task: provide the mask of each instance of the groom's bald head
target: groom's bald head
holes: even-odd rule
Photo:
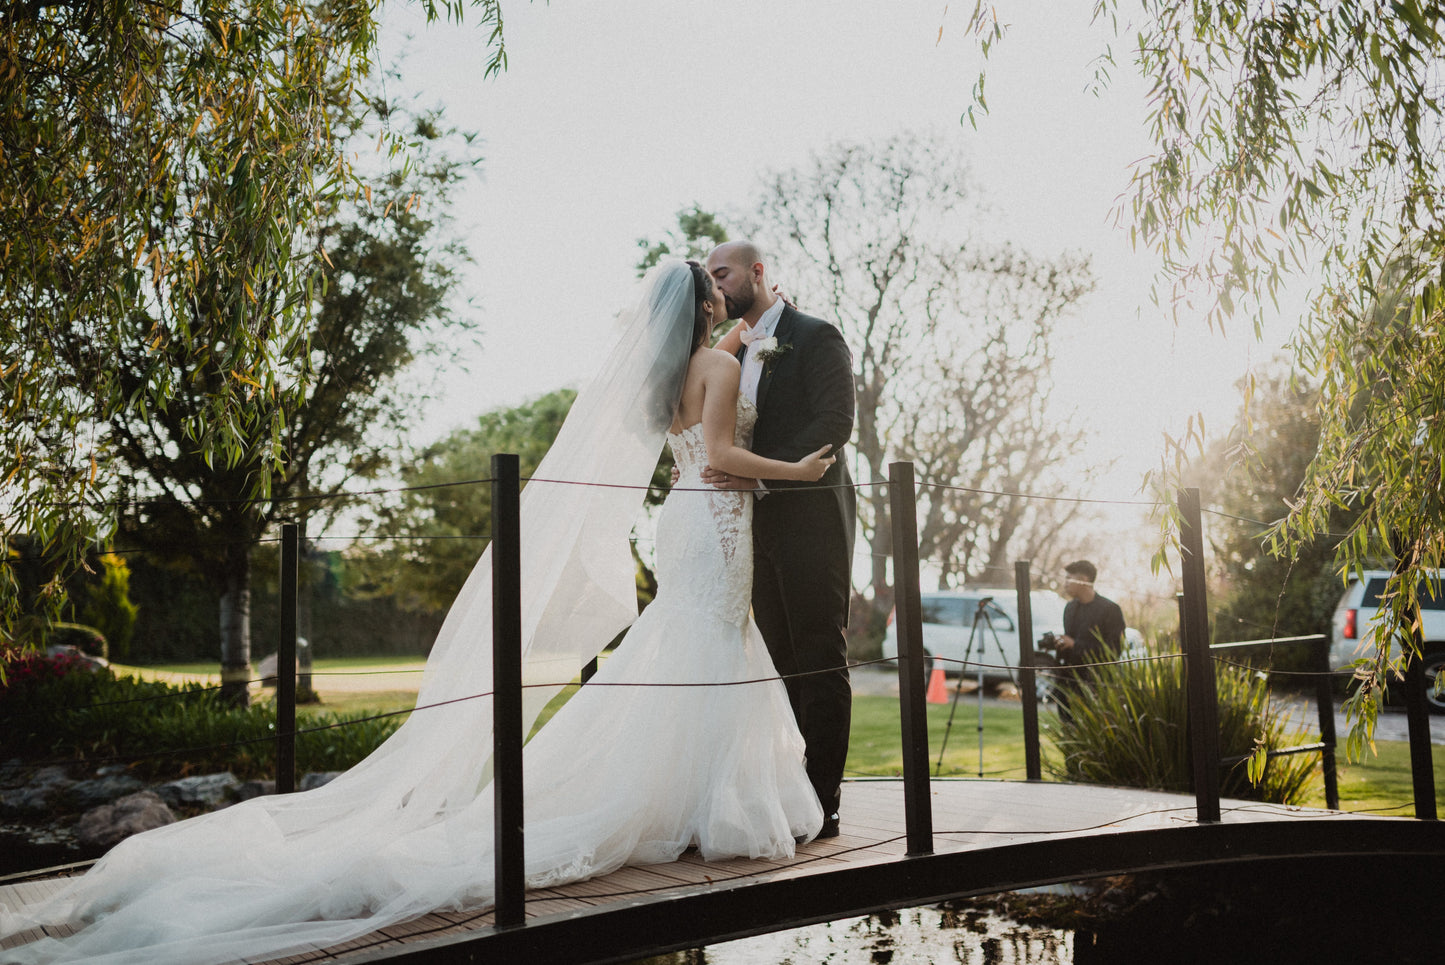
[[[724,295],[730,318],[747,320],[751,325],[775,300],[766,281],[766,271],[761,252],[755,244],[746,240],[723,242],[708,254],[706,268]]]
[[[715,247],[709,256],[709,263],[718,258],[736,266],[748,268],[754,265],[762,266],[763,260],[761,251],[755,244],[747,240],[737,240],[723,243]]]

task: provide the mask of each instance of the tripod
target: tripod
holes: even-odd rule
[[[984,597],[979,600],[973,615],[969,637],[963,656],[963,663],[966,668],[977,641],[980,662],[977,677],[977,704],[978,710],[977,731],[979,764],[978,777],[983,778],[983,712],[984,670],[983,663],[987,641],[979,631],[980,621],[991,636],[1001,665],[1008,667],[1008,660],[988,612],[994,597]],[[964,675],[961,671],[955,690],[934,774],[939,774],[962,688]],[[1009,678],[1013,678],[1012,668],[1008,668]]]

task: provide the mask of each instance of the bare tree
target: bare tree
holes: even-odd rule
[[[977,491],[1023,492],[1059,476],[1059,468],[1078,451],[1083,431],[1065,422],[1051,422],[1047,412],[1054,326],[1095,284],[1085,258],[1065,255],[1046,260],[974,236],[979,211],[960,152],[938,138],[904,135],[873,145],[840,142],[802,167],[770,176],[749,234],[768,250],[786,290],[804,309],[836,321],[855,352],[857,479],[864,483],[883,480],[890,460],[913,459],[924,483],[919,492],[922,551],[938,563],[944,583],[980,578],[1014,554],[1042,552],[1077,504],[1041,502]],[[860,525],[872,556],[872,603],[877,614],[891,607],[889,509],[885,486],[864,486],[859,493]]]

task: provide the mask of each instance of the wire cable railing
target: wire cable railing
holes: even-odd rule
[[[496,484],[496,477],[490,477],[355,491],[341,491],[272,498],[271,502],[290,500],[350,498],[432,490],[443,488]],[[915,484],[917,489],[931,488],[1018,498],[1145,506],[1162,506],[1158,500],[1114,499],[1095,497],[1070,497],[957,486],[926,481]],[[490,540],[492,534],[359,534],[339,535],[321,534],[310,538],[315,541],[332,540]],[[98,703],[94,707],[147,702],[221,690],[234,683],[217,687],[191,688],[171,693]],[[522,477],[522,481],[558,485],[580,485],[645,490],[656,488],[649,485],[615,484],[534,477]],[[966,662],[969,668],[1002,671],[1012,674],[1026,669],[1022,664],[1001,664],[971,660]],[[844,486],[829,485],[789,487],[793,490],[860,488],[891,485],[890,480],[873,480]],[[1348,676],[1350,671],[1274,671],[1279,674],[1306,678],[1318,676]],[[311,677],[385,673],[415,673],[420,671],[312,671]],[[1182,658],[1182,654],[1160,654],[1146,657],[1120,658],[1117,662]],[[669,492],[715,492],[711,487],[670,487]],[[934,654],[935,661],[961,666],[965,663]],[[607,686],[668,686],[655,683],[637,684],[614,682]],[[209,502],[243,502],[247,500],[196,499],[197,505]],[[1215,657],[1216,661],[1244,667],[1248,665]],[[251,542],[260,543],[276,542],[276,538],[262,538]],[[222,541],[211,545],[234,545],[240,541]],[[261,681],[253,679],[245,682],[249,686]],[[882,557],[890,554],[857,554]],[[132,506],[149,501],[131,501]],[[121,552],[143,552],[138,549]]]

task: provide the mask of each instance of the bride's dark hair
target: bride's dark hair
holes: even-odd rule
[[[693,351],[708,342],[712,326],[712,318],[702,310],[713,295],[714,281],[703,266],[695,260],[686,260],[693,276],[694,298],[694,320],[692,346]]]

